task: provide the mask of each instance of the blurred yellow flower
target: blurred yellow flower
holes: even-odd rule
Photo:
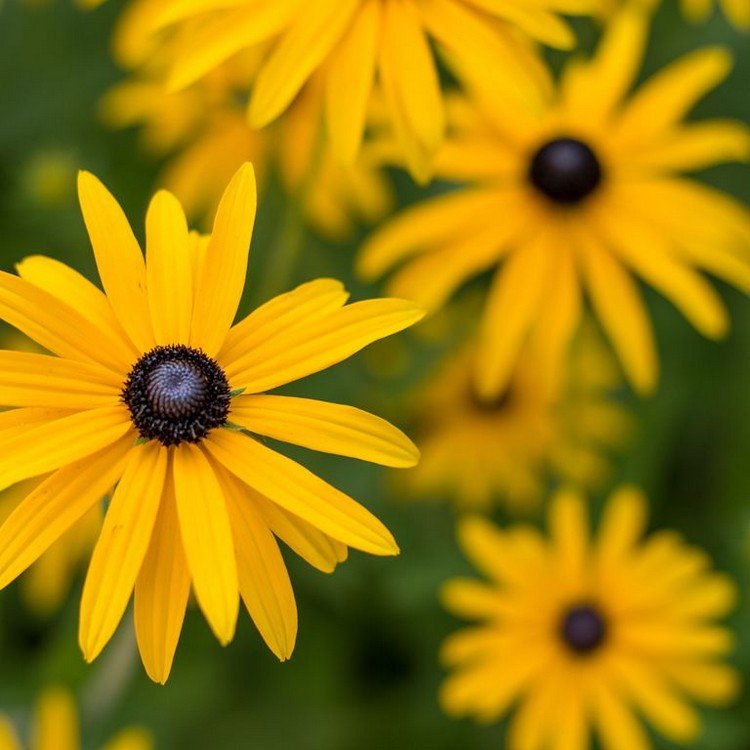
[[[39,750],[78,750],[83,747],[81,740],[77,713],[73,696],[66,690],[57,687],[46,689],[39,697],[28,743],[22,743],[8,718],[0,714],[0,750],[22,750],[24,746]],[[102,750],[152,750],[154,744],[151,735],[143,728],[133,727],[121,731],[102,747]]]
[[[374,223],[392,210],[395,198],[388,180],[365,147],[354,164],[344,165],[335,159],[329,146],[320,143],[320,104],[323,91],[319,77],[309,83],[298,96],[284,119],[274,128],[255,130],[247,123],[244,108],[238,99],[239,90],[250,79],[254,66],[253,62],[234,60],[213,71],[200,81],[182,91],[167,93],[154,75],[143,74],[115,87],[104,97],[101,108],[105,121],[115,127],[142,126],[141,139],[145,149],[158,155],[168,155],[167,163],[157,182],[178,197],[190,219],[213,217],[225,185],[242,163],[248,160],[255,165],[259,181],[262,185],[272,164],[278,169],[284,189],[291,198],[300,201],[305,220],[314,229],[328,239],[344,240],[355,230],[357,221]]]
[[[256,187],[252,167],[245,163],[229,183],[217,211],[212,236],[204,239],[189,234],[182,208],[172,195],[162,190],[152,199],[146,218],[146,260],[117,201],[91,173],[79,174],[79,199],[105,293],[69,267],[40,255],[21,262],[18,276],[0,272],[0,317],[56,355],[0,351],[0,404],[17,407],[0,414],[0,490],[32,477],[51,474],[17,506],[0,529],[0,588],[13,581],[116,484],[90,564],[82,595],[79,640],[86,661],[94,660],[115,632],[135,589],[135,628],[147,674],[160,683],[168,678],[191,587],[215,635],[224,645],[234,637],[240,596],[268,645],[282,661],[292,655],[298,616],[291,586],[275,535],[318,568],[330,571],[346,556],[348,546],[381,556],[399,553],[390,532],[360,504],[254,437],[258,435],[390,466],[413,466],[419,453],[406,436],[384,420],[349,406],[263,393],[344,360],[372,342],[413,325],[423,314],[413,303],[392,298],[349,304],[342,285],[328,278],[314,281],[273,299],[232,326],[244,285],[256,206]]]
[[[409,209],[371,237],[362,250],[358,270],[369,280],[404,261],[389,289],[431,308],[440,307],[466,279],[498,265],[481,325],[476,381],[479,393],[490,399],[505,389],[525,338],[547,319],[554,319],[560,354],[577,327],[584,287],[633,385],[645,394],[657,384],[658,363],[649,317],[632,274],[640,277],[672,301],[701,333],[716,339],[728,330],[727,312],[719,296],[697,270],[703,268],[746,291],[750,290],[750,216],[746,207],[723,193],[676,174],[724,161],[746,159],[750,153],[750,131],[740,122],[716,120],[685,124],[680,122],[697,99],[724,79],[731,66],[729,54],[721,48],[704,48],[681,59],[655,75],[628,98],[627,93],[640,66],[648,27],[646,14],[632,11],[613,19],[593,60],[574,59],[565,67],[558,91],[541,115],[512,106],[481,80],[469,81],[482,111],[457,102],[453,114],[454,133],[436,159],[436,173],[445,178],[473,184]]]
[[[593,0],[324,0],[242,0],[230,3],[215,0],[187,3],[180,0],[140,1],[118,33],[117,44],[122,60],[147,59],[164,30],[171,31],[169,88],[178,89],[188,86],[241,50],[263,49],[263,61],[251,93],[248,112],[252,127],[266,127],[287,109],[308,80],[320,70],[325,80],[324,113],[327,134],[339,161],[353,163],[364,137],[369,102],[377,81],[409,167],[420,180],[428,177],[430,159],[442,141],[445,124],[440,80],[430,44],[434,42],[446,58],[491,78],[494,86],[537,100],[539,88],[549,84],[548,75],[531,43],[531,39],[560,48],[572,48],[574,35],[557,13],[584,13],[596,6]]]
[[[717,0],[727,18],[737,27],[744,30],[750,30],[750,2],[747,0]],[[693,22],[705,21],[708,17],[714,4],[713,0],[681,0],[681,6],[685,15]]]
[[[496,501],[515,511],[527,511],[536,507],[552,479],[561,479],[588,487],[598,486],[611,471],[606,452],[623,446],[634,426],[629,413],[610,396],[622,384],[616,365],[591,328],[585,328],[574,345],[561,388],[556,387],[557,378],[550,378],[546,359],[538,344],[527,346],[518,361],[508,387],[501,397],[486,402],[476,394],[472,379],[474,347],[466,347],[437,370],[427,387],[420,388],[416,409],[416,427],[421,453],[420,463],[403,478],[408,488],[421,497],[453,497],[458,507],[486,510]]]
[[[590,734],[595,731],[604,750],[645,750],[652,745],[637,716],[641,716],[665,737],[680,743],[694,741],[700,730],[700,718],[688,699],[712,706],[724,706],[737,697],[739,674],[722,659],[733,648],[733,633],[715,622],[735,607],[736,587],[728,577],[710,570],[710,558],[701,550],[687,545],[675,531],[659,531],[642,541],[647,518],[647,500],[637,489],[623,486],[609,498],[597,537],[590,540],[584,498],[568,490],[557,493],[549,509],[550,539],[525,524],[502,530],[478,517],[459,522],[459,539],[468,558],[493,582],[484,583],[468,579],[453,580],[444,587],[443,601],[451,612],[483,623],[450,636],[442,648],[442,661],[454,670],[442,687],[441,704],[450,715],[471,715],[484,722],[496,721],[516,705],[506,745],[510,750],[541,750],[552,747],[581,750],[591,747]]]

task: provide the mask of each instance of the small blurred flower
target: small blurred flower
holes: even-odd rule
[[[487,510],[495,500],[516,511],[528,511],[536,506],[553,477],[594,488],[606,478],[610,469],[606,452],[624,445],[634,425],[626,409],[611,400],[612,392],[622,384],[616,366],[591,328],[587,327],[574,345],[561,389],[554,386],[556,380],[549,377],[544,356],[535,345],[526,347],[518,362],[508,387],[501,397],[487,401],[475,394],[472,373],[475,349],[469,346],[444,364],[418,398],[416,421],[421,462],[403,479],[409,489],[421,497],[453,496],[459,507]]]
[[[147,674],[160,683],[168,678],[192,584],[198,604],[223,645],[233,638],[241,597],[267,644],[282,661],[292,655],[297,629],[296,603],[276,535],[320,570],[332,571],[350,546],[379,556],[399,553],[391,533],[362,506],[297,463],[264,445],[256,435],[395,467],[414,465],[419,452],[406,436],[384,420],[349,406],[264,393],[338,363],[372,342],[411,326],[423,316],[411,302],[387,298],[351,304],[341,284],[327,278],[314,281],[273,299],[233,326],[244,284],[256,206],[256,189],[253,168],[247,163],[233,177],[220,203],[210,238],[190,234],[179,201],[163,190],[152,199],[146,218],[146,261],[120,206],[98,179],[86,172],[79,174],[79,199],[106,295],[70,267],[39,255],[18,264],[20,277],[0,272],[0,317],[58,356],[0,351],[0,403],[14,408],[0,414],[0,490],[32,477],[50,474],[19,504],[0,529],[0,588],[15,579],[116,484],[91,561],[82,595],[79,640],[86,661],[95,659],[113,635],[135,590],[135,630]]]
[[[46,689],[39,697],[28,743],[22,743],[16,733],[10,720],[0,714],[0,750],[21,750],[24,746],[39,750],[77,750],[82,747],[76,707],[73,697],[67,690],[55,687]],[[133,727],[121,731],[102,747],[102,750],[151,750],[154,746],[152,736],[145,729]]]
[[[724,706],[737,697],[739,674],[721,659],[733,648],[732,632],[715,623],[735,606],[736,589],[729,577],[710,571],[710,559],[702,550],[686,545],[677,533],[663,530],[642,541],[648,511],[645,497],[635,488],[623,487],[609,499],[597,537],[590,540],[584,499],[568,490],[557,493],[549,510],[550,539],[527,525],[502,530],[477,517],[459,523],[459,538],[466,555],[493,583],[462,579],[449,582],[443,592],[444,603],[452,613],[484,623],[454,634],[443,644],[442,659],[456,671],[445,680],[440,701],[450,715],[471,715],[484,722],[496,721],[516,705],[506,746],[511,750],[540,750],[554,747],[581,750],[591,747],[589,734],[596,732],[605,750],[645,750],[652,745],[636,714],[643,716],[657,731],[675,742],[691,742],[700,732],[700,719],[688,699],[712,706]]]
[[[22,186],[25,194],[36,204],[45,208],[58,208],[65,205],[74,195],[76,169],[72,154],[64,150],[47,149],[36,153],[24,166],[21,176]]]
[[[427,179],[430,160],[444,136],[444,115],[440,79],[430,44],[434,42],[449,61],[455,60],[492,79],[493,85],[535,100],[550,79],[530,40],[566,49],[574,45],[574,34],[557,13],[585,13],[598,5],[597,0],[525,0],[506,3],[469,0],[242,0],[229,4],[216,0],[188,4],[177,0],[139,1],[134,4],[116,37],[121,59],[144,61],[154,52],[154,38],[164,39],[165,28],[176,41],[170,48],[171,67],[167,85],[176,90],[190,85],[241,50],[263,49],[263,62],[251,92],[249,115],[252,127],[263,128],[285,112],[309,79],[320,72],[324,79],[324,114],[328,138],[339,162],[352,164],[365,135],[368,106],[377,81],[408,166],[419,179]]]
[[[506,388],[523,341],[534,329],[553,321],[561,357],[580,317],[584,289],[618,353],[630,382],[643,394],[652,391],[657,381],[658,363],[651,325],[633,274],[641,277],[674,303],[701,333],[715,339],[726,334],[728,315],[719,295],[697,270],[705,269],[746,291],[750,290],[750,217],[746,207],[721,192],[677,175],[724,161],[747,159],[750,154],[750,131],[740,122],[720,120],[685,124],[681,122],[693,103],[725,77],[732,65],[727,51],[713,47],[692,53],[663,70],[626,98],[642,59],[648,24],[646,14],[630,11],[613,19],[592,61],[572,60],[565,68],[558,92],[541,114],[512,107],[481,79],[469,82],[482,106],[476,110],[457,100],[452,117],[454,132],[436,158],[437,175],[471,185],[407,210],[371,237],[362,249],[358,270],[370,280],[402,261],[404,265],[390,284],[391,293],[411,298],[429,308],[439,308],[467,278],[498,266],[481,325],[476,383],[480,395],[491,400]]]

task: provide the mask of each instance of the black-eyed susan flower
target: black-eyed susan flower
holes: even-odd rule
[[[78,750],[83,747],[75,701],[69,691],[59,687],[51,687],[43,691],[39,697],[29,734],[29,742],[22,742],[10,718],[0,713],[0,750],[21,750],[26,747],[36,750]],[[151,734],[143,728],[131,727],[118,732],[101,750],[152,750],[154,744]]]
[[[637,489],[624,486],[609,499],[597,536],[590,538],[583,497],[565,490],[554,498],[549,511],[550,538],[526,525],[502,530],[477,517],[460,522],[459,537],[466,555],[492,582],[485,583],[468,579],[449,581],[443,592],[443,601],[450,611],[481,623],[452,635],[443,646],[442,659],[453,671],[442,687],[441,704],[452,715],[469,715],[488,723],[514,711],[507,742],[508,750],[587,750],[595,733],[605,750],[647,750],[651,744],[640,717],[665,737],[678,742],[694,741],[700,730],[700,718],[691,701],[718,707],[731,702],[738,692],[738,674],[724,659],[734,643],[731,631],[716,622],[733,608],[737,592],[730,578],[710,570],[710,560],[704,551],[687,545],[675,531],[660,531],[642,540],[647,514],[647,501]]]
[[[746,207],[724,194],[679,174],[727,160],[746,159],[750,153],[750,133],[743,123],[721,120],[684,123],[683,118],[697,99],[727,76],[732,61],[722,48],[701,49],[673,63],[628,95],[641,61],[647,29],[646,15],[627,11],[613,20],[592,60],[573,59],[565,68],[557,92],[541,115],[517,107],[510,109],[486,81],[472,81],[482,111],[456,103],[453,135],[438,156],[435,169],[443,177],[471,184],[408,210],[373,235],[362,250],[358,269],[369,279],[402,262],[390,288],[429,307],[440,307],[468,277],[497,267],[482,321],[476,374],[478,391],[490,399],[505,388],[524,340],[536,328],[553,320],[547,335],[557,337],[560,353],[577,327],[584,289],[614,346],[632,384],[642,393],[652,390],[657,380],[657,357],[649,318],[633,276],[638,276],[672,301],[700,332],[715,339],[727,332],[728,316],[720,297],[698,271],[706,270],[747,291],[750,287],[750,218]]]
[[[171,38],[177,37],[168,84],[172,89],[187,86],[240,50],[262,48],[265,55],[248,104],[251,126],[264,127],[285,111],[311,76],[321,70],[325,79],[324,110],[327,134],[339,158],[348,164],[354,160],[363,139],[368,104],[376,84],[381,91],[409,167],[420,179],[426,176],[430,159],[443,138],[445,121],[439,75],[431,47],[432,41],[449,57],[492,79],[495,85],[536,100],[539,87],[548,83],[545,70],[528,42],[532,39],[561,48],[570,48],[574,41],[571,30],[556,13],[589,10],[588,0],[508,0],[311,0],[246,0],[229,4],[218,1],[191,3],[172,0],[143,4],[144,12],[128,23],[124,37],[139,39],[122,46],[144,50],[148,38],[168,28]]]
[[[616,364],[590,326],[585,328],[575,343],[560,387],[558,378],[549,378],[547,360],[538,343],[527,345],[516,366],[509,385],[501,396],[487,401],[476,393],[473,377],[474,348],[470,345],[447,359],[416,397],[415,422],[421,453],[420,463],[403,478],[407,488],[419,498],[449,497],[458,507],[485,510],[497,501],[513,511],[529,511],[536,507],[553,478],[588,487],[597,486],[609,473],[608,453],[624,445],[633,427],[630,413],[612,397],[622,382]]]
[[[300,211],[310,227],[327,238],[338,240],[347,238],[355,229],[358,221],[373,223],[385,216],[394,206],[393,190],[378,161],[366,146],[354,164],[344,165],[335,158],[329,145],[320,143],[319,111],[323,93],[321,76],[317,76],[300,92],[283,120],[274,127],[257,131],[248,124],[244,109],[237,97],[240,86],[246,85],[254,66],[252,61],[235,59],[214,70],[209,75],[184,90],[167,93],[152,73],[137,75],[112,89],[102,100],[102,113],[106,122],[115,127],[141,126],[141,139],[145,149],[160,156],[168,156],[157,183],[178,197],[189,219],[204,219],[212,217],[225,186],[238,167],[247,160],[254,164],[261,191],[269,168],[277,168],[286,194],[300,203]]]
[[[283,660],[291,656],[296,634],[296,606],[276,536],[318,568],[331,571],[351,547],[382,556],[398,553],[390,532],[363,507],[295,462],[264,445],[261,436],[394,466],[414,465],[418,451],[403,434],[383,420],[348,406],[264,393],[339,362],[373,341],[408,327],[422,316],[411,302],[386,298],[345,305],[348,296],[338,282],[325,279],[308,283],[263,305],[232,326],[243,289],[257,193],[252,167],[247,163],[235,175],[222,197],[209,239],[190,235],[179,202],[167,191],[156,194],[147,212],[145,259],[121,208],[97,178],[85,172],[79,176],[79,198],[105,293],[63,264],[38,256],[22,261],[18,276],[0,273],[0,316],[53,354],[0,352],[0,403],[14,408],[0,415],[0,489],[39,475],[50,475],[22,502],[0,528],[0,586],[7,585],[85,514],[115,484],[82,594],[79,641],[87,662],[97,657],[114,632],[134,591],[136,636],[146,670],[155,681],[167,680],[191,588],[212,629],[222,644],[233,638],[240,596],[269,647]]]

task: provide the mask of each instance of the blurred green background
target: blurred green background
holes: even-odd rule
[[[38,691],[50,683],[68,684],[80,697],[86,748],[99,747],[115,730],[133,722],[151,728],[160,748],[298,748],[302,750],[380,750],[384,748],[479,749],[503,747],[503,725],[481,727],[442,716],[435,697],[442,673],[436,657],[440,641],[460,624],[439,609],[436,593],[445,578],[472,572],[455,545],[453,510],[445,503],[411,504],[396,496],[386,473],[361,463],[282,448],[368,506],[394,531],[403,551],[398,559],[377,559],[356,553],[330,577],[318,573],[285,551],[299,606],[300,631],[293,661],[282,666],[264,646],[246,613],[241,616],[236,641],[222,650],[197,611],[189,612],[168,687],[153,686],[139,665],[129,620],[93,667],[84,665],[76,644],[79,584],[63,611],[49,620],[37,620],[23,609],[15,585],[0,595],[0,707],[23,725]],[[0,265],[7,270],[24,255],[41,252],[64,260],[93,276],[93,261],[73,192],[74,169],[81,167],[95,172],[120,200],[139,234],[158,165],[139,152],[134,132],[108,132],[97,120],[97,100],[122,75],[109,59],[108,40],[121,3],[112,1],[93,13],[83,13],[64,0],[48,3],[7,1],[0,5]],[[747,676],[750,669],[750,303],[738,292],[722,287],[735,321],[729,339],[717,345],[703,339],[657,294],[648,293],[662,356],[662,384],[656,396],[641,403],[626,391],[620,395],[638,417],[638,434],[629,452],[618,459],[612,482],[631,481],[645,487],[653,503],[653,527],[673,526],[710,551],[719,567],[732,573],[741,585],[744,600],[732,623],[740,636],[735,661]],[[294,392],[368,407],[406,428],[402,399],[439,356],[438,346],[406,333],[397,345],[384,345],[296,386]],[[701,45],[721,43],[733,48],[737,65],[730,79],[696,108],[694,117],[717,116],[750,120],[750,38],[730,28],[719,15],[702,27],[687,26],[669,1],[656,16],[644,74]],[[281,289],[268,289],[268,259],[280,241],[285,207],[279,188],[272,183],[262,201],[253,246],[246,309]],[[364,231],[346,246],[333,246],[308,234],[301,257],[285,287],[326,274],[346,281],[357,299],[378,293],[352,279],[351,262]],[[704,733],[696,746],[705,750],[746,750],[750,745],[750,693],[746,689],[739,705],[729,711],[707,712]],[[750,169],[729,164],[701,176],[747,202],[750,197]],[[63,166],[60,200],[40,201],[34,171],[51,156]],[[384,380],[378,362],[408,352],[404,370]],[[403,175],[394,175],[403,204],[421,195]],[[593,22],[577,24],[585,47],[597,38]]]

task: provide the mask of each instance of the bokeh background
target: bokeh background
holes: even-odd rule
[[[149,727],[159,748],[298,748],[302,750],[381,750],[385,748],[479,749],[503,747],[503,725],[481,726],[444,717],[435,698],[442,674],[436,655],[442,639],[459,625],[439,607],[437,592],[447,577],[473,573],[456,548],[453,508],[439,496],[429,503],[411,503],[388,472],[356,462],[283,447],[284,451],[362,501],[391,528],[403,549],[399,559],[372,558],[356,553],[330,577],[317,572],[285,551],[299,607],[300,629],[294,659],[282,666],[262,643],[247,615],[241,616],[236,641],[222,650],[197,611],[189,612],[168,688],[152,685],[139,665],[129,618],[96,664],[86,667],[76,645],[80,582],[62,610],[50,617],[33,616],[23,604],[16,584],[0,594],[0,708],[23,726],[38,690],[51,683],[67,684],[79,697],[86,748],[100,747],[115,730],[131,723]],[[118,198],[142,238],[142,219],[160,165],[139,151],[135,132],[112,132],[100,123],[97,101],[123,75],[110,60],[109,37],[121,4],[115,1],[88,13],[63,0],[5,0],[0,6],[0,264],[5,271],[26,255],[41,252],[64,260],[93,278],[93,262],[74,194],[75,169],[85,168],[97,174]],[[629,449],[615,459],[610,486],[628,480],[645,488],[652,502],[652,526],[676,528],[711,553],[720,569],[730,572],[741,585],[742,603],[730,622],[740,636],[734,662],[750,676],[750,300],[722,285],[734,321],[729,339],[717,344],[699,337],[666,301],[647,290],[662,359],[661,385],[655,396],[642,402],[625,389],[618,396],[636,416],[637,430]],[[447,345],[417,331],[403,334],[303,383],[304,395],[352,403],[385,416],[409,431],[407,400]],[[356,300],[379,293],[353,279],[352,260],[366,228],[347,243],[328,243],[307,231],[293,265],[282,274],[272,261],[289,240],[283,225],[291,210],[273,179],[261,201],[244,310],[302,281],[326,275],[344,280]],[[730,79],[697,107],[692,117],[727,117],[750,121],[750,37],[730,28],[718,14],[708,24],[690,27],[667,0],[656,15],[643,77],[683,53],[707,44],[728,44],[737,63]],[[727,711],[705,712],[704,732],[696,746],[705,750],[746,750],[750,745],[750,691],[746,688],[738,705]],[[700,177],[746,201],[750,200],[750,170],[731,164],[707,171]],[[425,194],[401,173],[392,175],[402,206]],[[585,49],[598,37],[591,21],[576,24]],[[592,502],[595,515],[607,487]],[[450,188],[433,184],[430,193]]]

